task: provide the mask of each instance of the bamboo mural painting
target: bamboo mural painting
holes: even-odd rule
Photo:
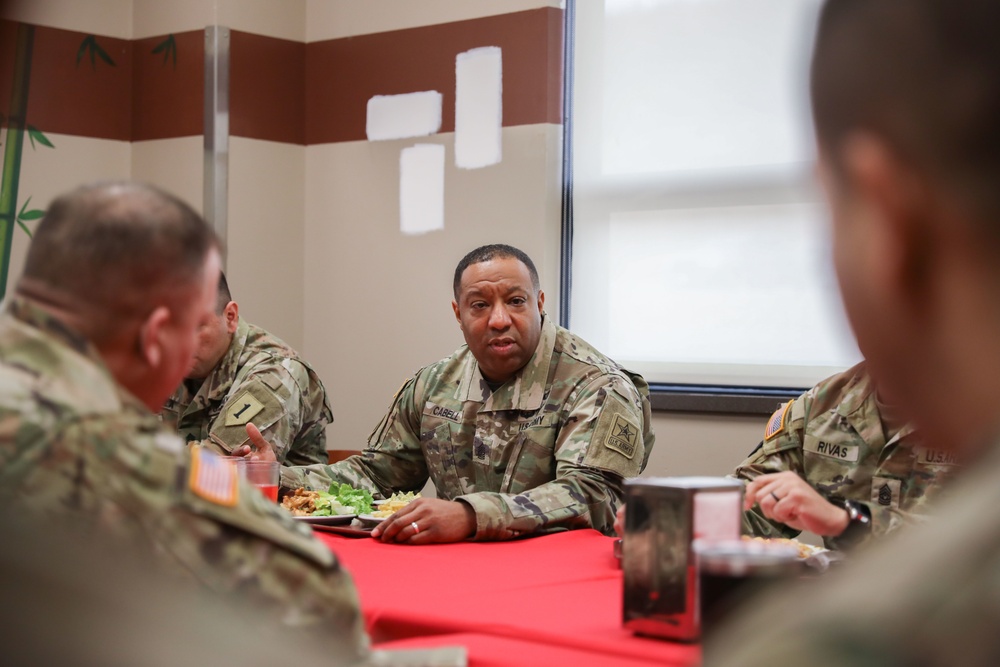
[[[30,208],[31,196],[29,195],[18,209],[19,188],[24,142],[26,134],[33,151],[40,147],[55,148],[54,144],[36,127],[28,123],[28,103],[35,29],[31,24],[19,23],[17,30],[17,40],[14,63],[14,74],[4,146],[3,170],[0,179],[0,255],[0,299],[5,298],[9,275],[11,251],[15,226],[20,227],[30,238],[33,234],[26,223],[40,220],[44,215],[44,209]],[[76,55],[76,65],[79,66],[84,57],[88,56],[92,68],[96,70],[98,58],[109,66],[116,66],[115,62],[98,42],[95,35],[88,35],[82,40]],[[5,120],[0,115],[0,124]]]
[[[30,219],[37,219],[34,211],[27,211],[26,206],[22,208],[20,220],[17,214],[18,185],[26,124],[28,94],[31,66],[31,56],[34,37],[34,26],[21,23],[18,27],[15,61],[14,79],[8,116],[2,177],[0,181],[0,272],[0,298],[5,297],[14,227],[18,223],[24,226],[25,214]]]

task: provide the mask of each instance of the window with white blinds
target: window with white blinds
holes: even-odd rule
[[[587,0],[573,4],[572,154],[573,220],[571,327],[611,357],[658,383],[745,387],[805,387],[854,363],[860,357],[842,312],[829,256],[826,212],[813,178],[814,149],[808,110],[808,62],[818,0]]]

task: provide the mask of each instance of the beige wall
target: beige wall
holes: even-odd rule
[[[329,429],[330,447],[360,448],[401,383],[419,368],[450,353],[463,341],[450,309],[452,268],[464,252],[481,243],[504,241],[523,247],[538,263],[550,313],[558,311],[561,128],[552,124],[505,128],[502,164],[480,170],[460,170],[453,167],[453,135],[443,134],[424,140],[444,144],[447,152],[445,230],[412,238],[399,234],[399,151],[415,142],[353,142],[303,147],[239,138],[231,138],[228,271],[244,315],[300,348],[327,382],[337,420]],[[4,7],[4,17],[63,28],[131,38],[197,29],[215,21],[239,30],[289,39],[310,41],[466,19],[545,6],[561,6],[561,2],[433,0],[188,0],[166,3],[154,0],[19,0]],[[52,135],[56,149],[25,150],[20,191],[42,209],[54,195],[88,179],[133,177],[161,185],[202,209],[202,137],[128,143]],[[725,474],[760,440],[764,418],[655,413],[657,443],[646,474]],[[28,236],[16,232],[11,277],[19,275]]]
[[[335,423],[327,429],[330,448],[360,449],[399,386],[418,369],[451,353],[463,341],[451,308],[451,284],[455,265],[467,251],[481,244],[501,241],[519,246],[537,260],[550,313],[558,308],[559,182],[560,128],[549,124],[503,129],[503,160],[499,165],[471,171],[453,167],[453,134],[442,134],[421,141],[446,145],[445,200],[445,230],[418,236],[403,236],[399,230],[399,151],[414,141],[348,142],[306,148],[306,353],[326,382],[334,409]]]
[[[307,24],[306,41],[314,41],[381,32],[470,19],[546,7],[563,7],[562,0],[363,0],[307,0]]]

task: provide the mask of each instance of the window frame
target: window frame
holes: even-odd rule
[[[784,403],[801,395],[809,387],[721,386],[717,385],[665,383],[654,382],[649,384],[651,409],[659,412],[746,415],[770,415]],[[562,180],[559,324],[568,328],[571,318],[573,231],[573,94],[575,39],[575,0],[567,0],[564,9],[562,88]]]

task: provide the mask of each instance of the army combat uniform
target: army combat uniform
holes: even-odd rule
[[[589,526],[611,535],[615,513],[622,500],[622,479],[640,474],[653,447],[647,386],[640,376],[631,374],[546,317],[535,353],[527,365],[492,393],[467,345],[448,358],[422,369],[399,390],[389,411],[371,435],[365,452],[336,464],[282,469],[282,487],[326,488],[332,480],[365,487],[379,494],[422,489],[429,476],[441,498],[469,503],[476,515],[475,540],[494,540]]]
[[[196,581],[217,592],[232,593],[258,606],[264,618],[281,617],[287,625],[317,632],[328,639],[331,651],[361,657],[368,650],[354,584],[332,553],[301,524],[238,477],[233,465],[202,448],[188,449],[177,435],[167,431],[140,401],[117,384],[91,343],[22,297],[10,297],[0,319],[0,506],[50,521],[60,521],[128,548],[146,549],[156,554],[159,567],[186,582]],[[68,567],[72,565],[72,554],[66,554]]]
[[[1000,462],[1000,440],[995,439],[988,450],[974,462],[970,462],[935,505],[932,518],[871,546],[840,570],[780,591],[782,595],[754,602],[752,612],[733,616],[733,624],[720,627],[706,647],[704,664],[716,667],[762,667],[776,665],[808,665],[812,667],[900,666],[935,666],[992,667],[998,664],[997,629],[1000,625]]]
[[[871,520],[870,538],[882,535],[920,516],[940,489],[940,483],[956,468],[954,456],[921,446],[911,425],[898,423],[887,409],[879,407],[873,385],[863,362],[848,370],[824,380],[798,398],[779,408],[768,422],[763,442],[734,472],[734,477],[749,481],[761,474],[794,471],[827,499],[852,500],[863,504],[869,509]],[[799,531],[764,517],[759,505],[744,513],[744,532],[765,537],[795,537]],[[836,537],[824,539],[828,548],[837,548]]]
[[[197,441],[219,453],[226,454],[247,441],[246,424],[252,422],[274,447],[277,460],[287,465],[305,465],[327,462],[325,427],[333,418],[324,386],[312,368],[298,357],[297,353],[278,338],[241,318],[226,355],[195,392],[184,382],[167,401],[160,414],[164,422],[174,427],[188,442]]]

